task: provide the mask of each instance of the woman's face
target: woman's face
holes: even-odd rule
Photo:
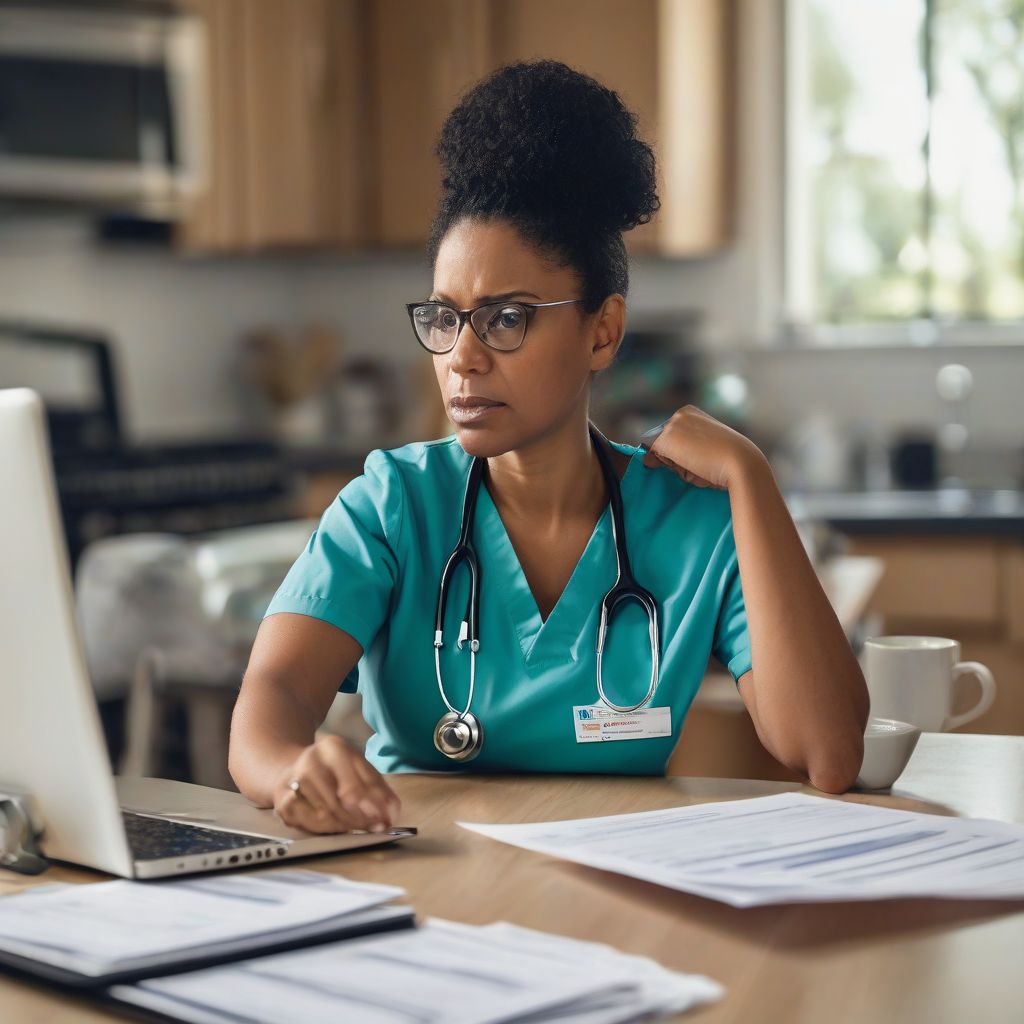
[[[462,447],[471,455],[490,457],[537,442],[580,414],[585,422],[592,371],[608,366],[620,339],[625,310],[622,296],[611,296],[599,312],[584,317],[578,303],[539,309],[531,313],[524,341],[513,351],[496,351],[481,341],[467,320],[452,350],[432,357],[445,409]],[[454,225],[443,239],[435,262],[432,298],[466,310],[494,297],[525,302],[551,302],[581,297],[580,283],[573,267],[557,267],[542,258],[507,221],[464,219]],[[452,398],[473,396],[502,403],[481,416],[462,413],[452,406]]]

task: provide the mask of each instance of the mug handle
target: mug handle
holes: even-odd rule
[[[975,675],[981,686],[981,695],[977,704],[967,711],[947,719],[943,724],[943,731],[949,731],[977,718],[989,709],[993,704],[996,693],[996,686],[994,678],[990,670],[983,664],[973,661],[957,663],[953,668],[953,682],[955,687],[956,681],[963,675]]]

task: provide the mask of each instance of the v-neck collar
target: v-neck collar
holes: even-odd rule
[[[480,554],[482,585],[488,598],[504,601],[527,666],[538,664],[548,651],[564,662],[578,646],[583,623],[603,594],[587,595],[585,600],[576,600],[574,596],[589,565],[608,563],[609,586],[614,579],[615,557],[611,526],[611,507],[607,502],[569,579],[547,619],[543,619],[510,537],[485,483],[482,482],[477,500],[476,521],[484,546]],[[620,482],[624,500],[641,448],[610,442],[616,449],[631,456]],[[493,566],[502,579],[488,579],[488,566]]]

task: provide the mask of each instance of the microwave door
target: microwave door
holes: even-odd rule
[[[19,12],[0,10],[0,194],[128,205],[154,212],[166,211],[196,177],[194,142],[186,137],[186,127],[198,121],[193,115],[199,99],[188,86],[190,68],[199,66],[191,20],[47,11]]]

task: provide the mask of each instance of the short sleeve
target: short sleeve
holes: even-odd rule
[[[713,640],[713,655],[726,666],[738,686],[739,678],[752,668],[747,616],[742,591],[738,560],[730,517],[723,539],[723,548],[727,553],[723,575],[723,594]]]
[[[308,615],[330,623],[352,635],[366,652],[388,616],[393,591],[399,580],[399,548],[404,520],[404,495],[400,474],[392,459],[382,450],[373,450],[366,458],[363,473],[348,483],[327,508],[301,554],[292,565],[267,608],[264,617],[280,612],[294,612]],[[354,693],[357,676],[355,669],[344,682],[342,689]]]

